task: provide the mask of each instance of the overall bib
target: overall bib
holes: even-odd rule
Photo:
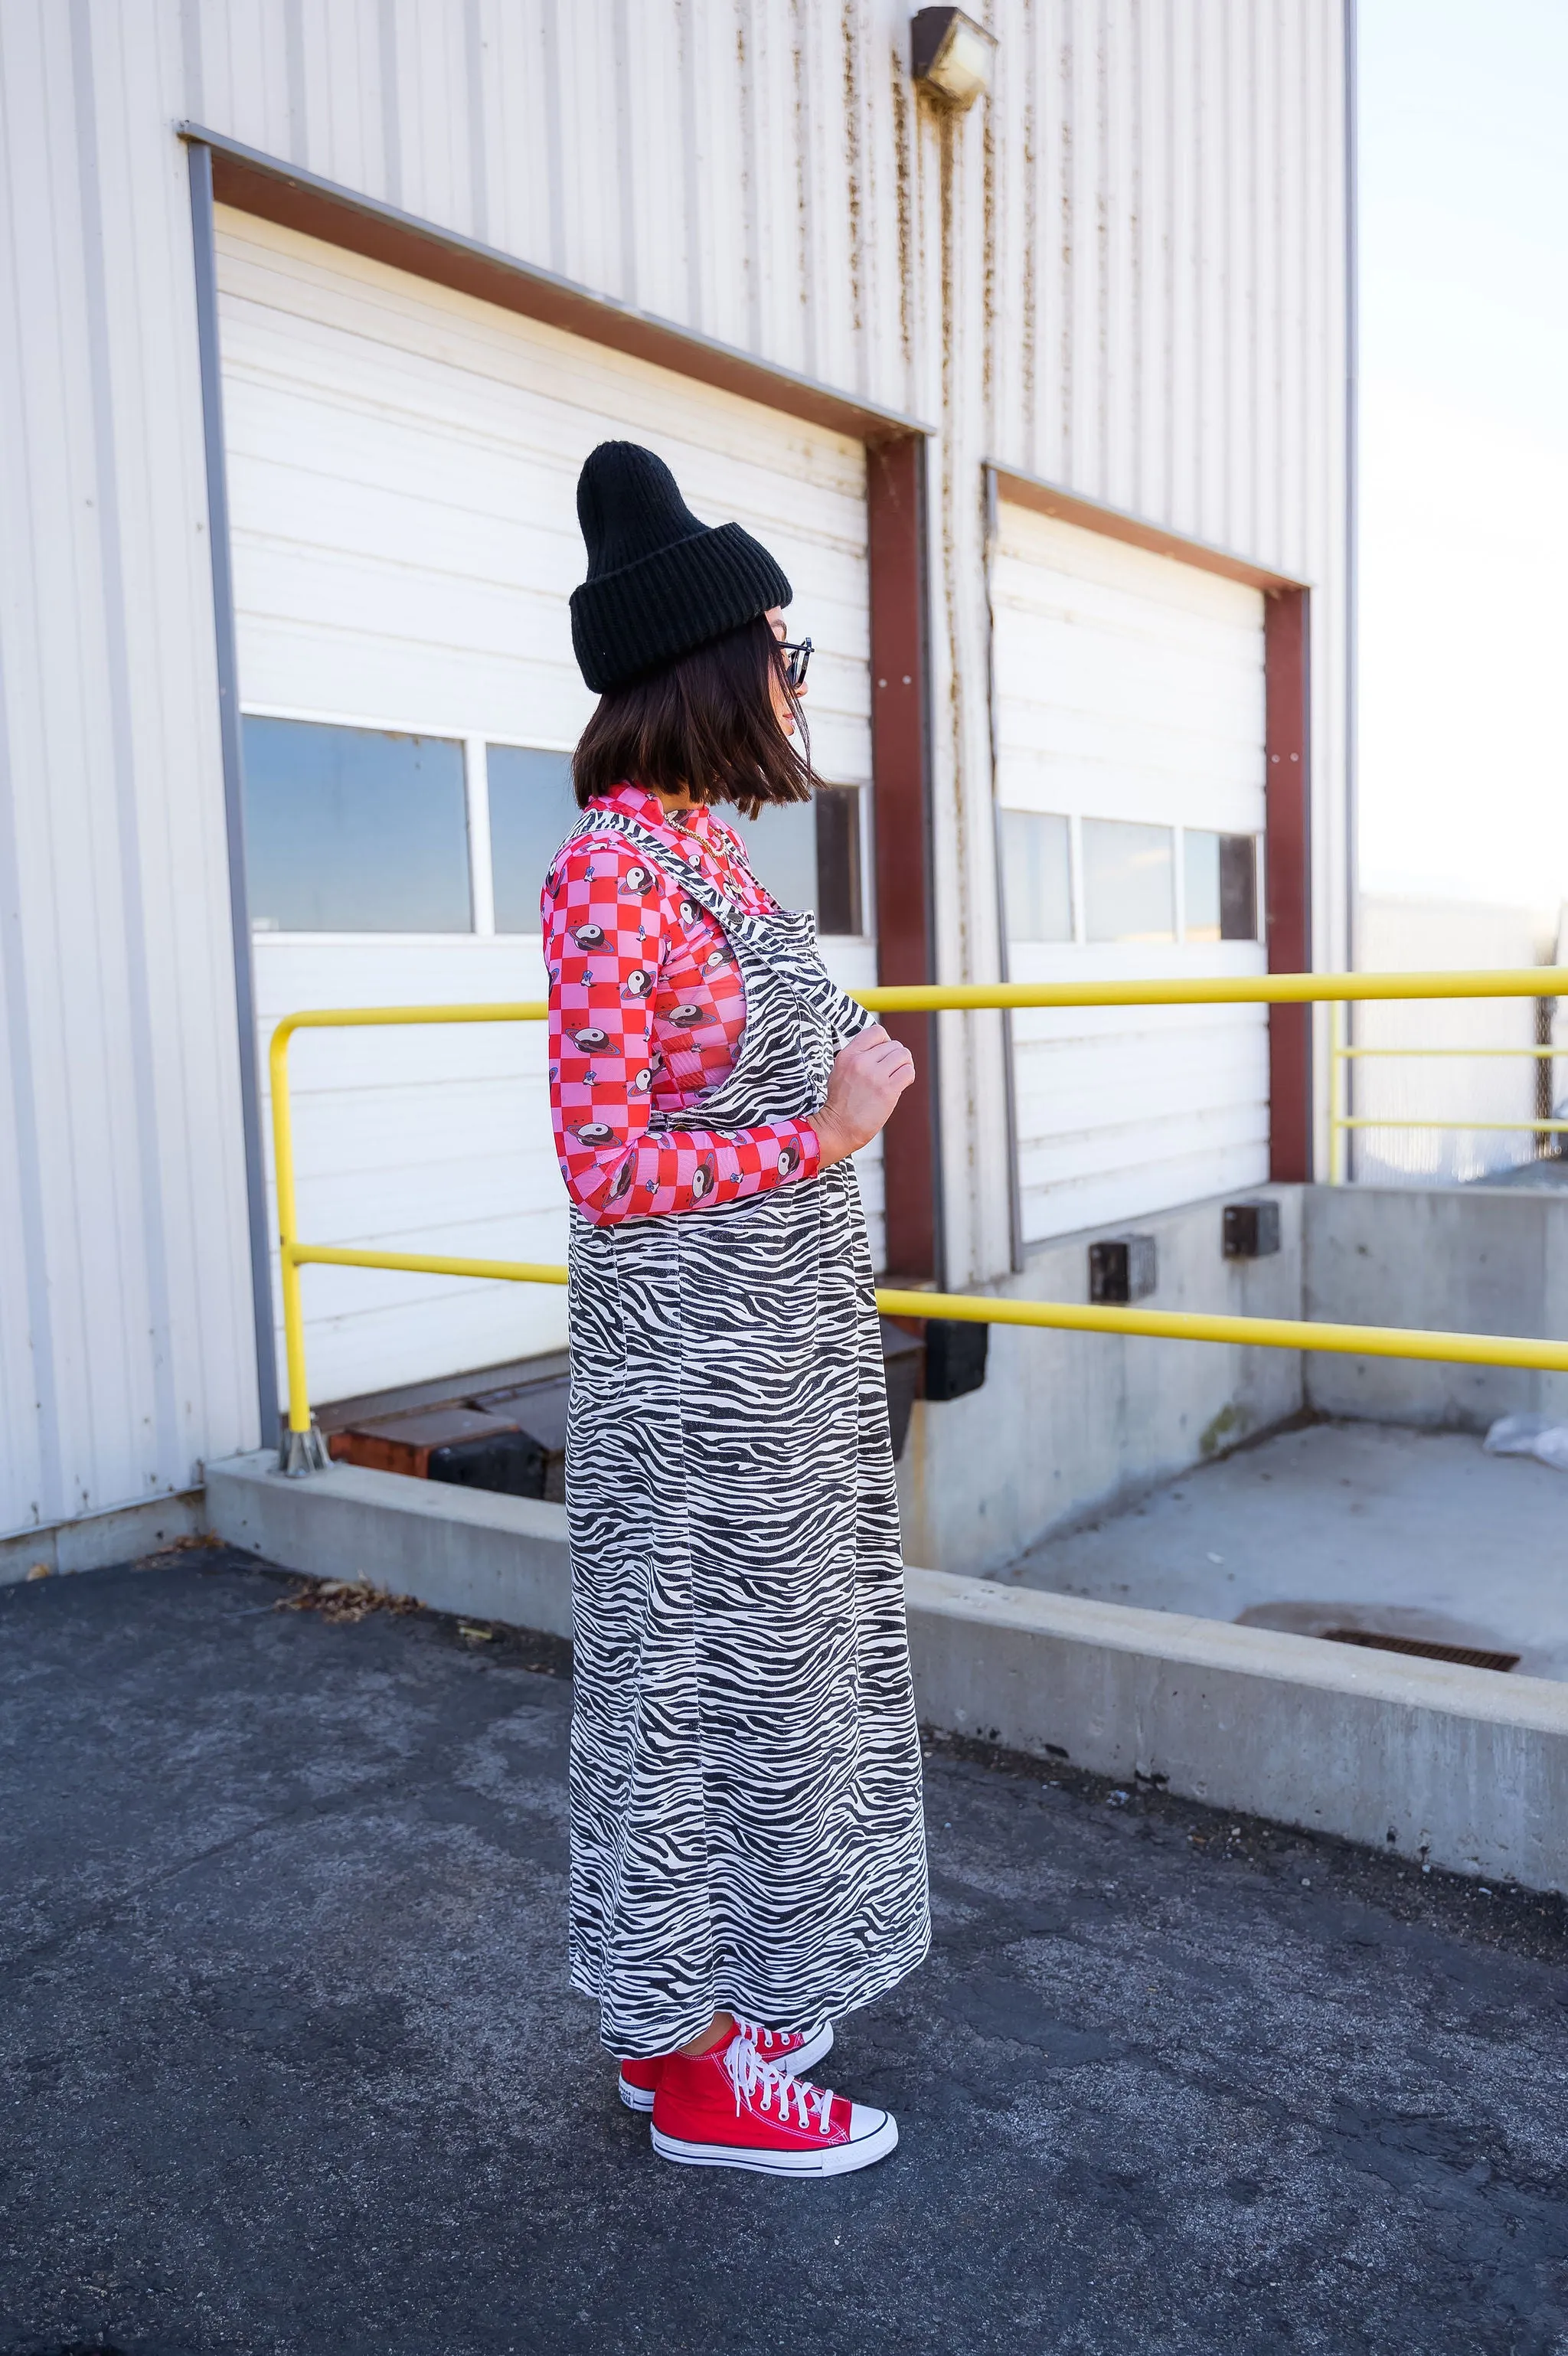
[[[571,1387],[566,1472],[576,1632],[571,1786],[572,1984],[600,2003],[603,2040],[622,2056],[662,2055],[697,2035],[720,2008],[781,2029],[805,2029],[881,1994],[919,1962],[930,1943],[919,1750],[908,1660],[896,1496],[870,1259],[857,1180],[849,1162],[739,1202],[598,1226],[575,1217],[570,1245]],[[621,835],[722,926],[745,981],[747,1017],[735,1069],[701,1106],[653,1125],[728,1130],[808,1114],[822,1105],[835,1053],[872,1018],[836,987],[822,966],[809,914],[745,915],[688,861],[622,812],[593,811],[575,833]]]

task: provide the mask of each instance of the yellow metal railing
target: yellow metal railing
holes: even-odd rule
[[[882,1288],[877,1304],[886,1314],[1400,1358],[1568,1372],[1568,1343],[1518,1337],[1054,1302]],[[368,1250],[303,1243],[298,1236],[288,1063],[290,1041],[301,1030],[540,1021],[548,1016],[547,1003],[535,1001],[311,1011],[286,1017],[272,1034],[270,1067],[288,1390],[288,1466],[302,1471],[324,1460],[313,1432],[307,1385],[300,1269],[306,1265],[337,1266],[559,1285],[568,1281],[565,1266]],[[1311,974],[1070,983],[888,987],[857,992],[861,1002],[878,1012],[1221,1004],[1294,1004],[1362,1001],[1568,996],[1568,969],[1537,968],[1519,970],[1396,974]],[[1330,1060],[1330,1139],[1357,1125],[1339,1102],[1345,1060],[1355,1053],[1337,1034]]]
[[[1523,1120],[1464,1119],[1347,1114],[1345,1076],[1349,1064],[1364,1059],[1457,1057],[1542,1060],[1568,1055],[1568,1046],[1541,1044],[1516,1047],[1461,1046],[1366,1046],[1349,1044],[1345,1034],[1343,1004],[1330,1006],[1328,1140],[1330,1184],[1345,1183],[1345,1141],[1350,1133],[1362,1130],[1457,1130],[1542,1134],[1568,1133],[1568,1119],[1541,1118]],[[1537,980],[1551,979],[1555,969],[1538,969]],[[1536,996],[1559,994],[1537,989]]]

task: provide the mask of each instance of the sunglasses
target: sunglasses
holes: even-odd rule
[[[784,675],[791,688],[797,692],[804,687],[814,646],[813,640],[809,637],[800,642],[780,641],[780,652],[784,659]]]

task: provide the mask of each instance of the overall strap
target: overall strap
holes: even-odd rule
[[[707,877],[690,857],[667,842],[636,819],[621,811],[585,811],[567,839],[569,843],[592,835],[611,832],[623,837],[688,894],[730,927],[765,921],[744,911]]]

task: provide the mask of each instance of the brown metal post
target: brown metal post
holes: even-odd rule
[[[926,597],[924,446],[918,434],[872,444],[867,452],[872,694],[872,757],[879,978],[887,986],[934,980],[931,916],[928,686],[925,619]],[[934,1056],[935,1026],[928,1015],[887,1016],[887,1029],[910,1047],[919,1075],[889,1122],[885,1134],[887,1261],[891,1278],[932,1280],[938,1273]]]
[[[1267,593],[1264,603],[1265,703],[1266,943],[1270,972],[1307,971],[1312,966],[1308,635],[1308,592],[1288,587]],[[1303,1183],[1313,1175],[1312,1063],[1311,1008],[1305,1005],[1269,1009],[1271,1178]]]

